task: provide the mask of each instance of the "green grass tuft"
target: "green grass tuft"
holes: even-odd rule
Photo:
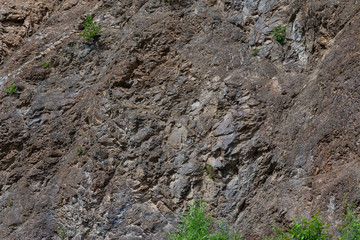
[[[83,154],[83,150],[82,147],[79,147],[77,151],[77,155],[79,156]]]
[[[257,56],[259,52],[259,49],[257,48],[253,48],[252,50],[252,54],[253,56]]]
[[[241,238],[236,234],[231,231],[230,228],[223,224],[216,224],[212,218],[206,214],[205,206],[204,202],[200,201],[196,201],[194,204],[189,206],[186,211],[184,215],[181,216],[181,222],[179,225],[176,233],[169,234],[169,240],[240,240]],[[214,229],[218,229],[218,231],[214,231]]]
[[[57,231],[58,233],[58,237],[59,235],[60,240],[67,240],[66,235],[66,229],[65,229],[61,226],[59,226]]]
[[[50,67],[50,62],[48,61],[42,61],[42,66],[43,68],[47,68]]]

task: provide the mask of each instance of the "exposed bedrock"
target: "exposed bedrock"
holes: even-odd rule
[[[337,225],[342,217],[345,200],[359,206],[360,152],[360,4],[358,0],[331,1],[301,0],[224,0],[218,1],[102,0],[24,1],[2,0],[0,4],[0,88],[4,89],[14,82],[19,90],[10,97],[3,89],[0,94],[0,239],[56,239],[59,224],[65,228],[70,239],[84,239],[159,240],[175,229],[179,215],[194,199],[204,199],[211,215],[228,223],[248,239],[258,239],[271,231],[271,224],[287,225],[292,218],[303,215],[309,216],[320,210],[327,221]],[[95,20],[102,25],[103,32],[98,41],[85,43],[80,36],[82,22],[86,13],[93,14]],[[271,32],[279,24],[286,28],[284,44],[278,43]],[[51,66],[44,68],[41,62],[49,62]]]

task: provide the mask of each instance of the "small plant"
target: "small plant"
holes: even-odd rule
[[[303,218],[295,219],[291,225],[289,230],[285,231],[277,227],[274,228],[274,236],[266,238],[264,239],[268,240],[330,240],[330,237],[328,235],[328,229],[329,223],[324,223],[318,212],[311,219],[307,220]]]
[[[68,239],[66,237],[66,230],[61,226],[59,226],[57,231],[58,233],[58,237],[59,235],[60,240],[64,240]]]
[[[13,205],[13,200],[11,196],[10,195],[7,199],[7,203],[9,207],[12,207]]]
[[[96,23],[97,22],[93,21],[93,17],[89,14],[87,14],[83,24],[84,30],[84,32],[79,36],[82,36],[84,41],[88,41],[97,39],[100,36],[101,32],[101,25]]]
[[[252,50],[252,54],[253,56],[257,56],[259,52],[259,49],[257,48],[253,48]]]
[[[50,67],[50,62],[48,61],[42,61],[42,66],[43,68],[47,68]]]
[[[282,26],[281,24],[279,25],[278,25],[271,31],[271,35],[272,34],[274,35],[276,40],[281,44],[282,44],[282,45],[286,43],[285,38],[286,26]]]
[[[15,83],[14,83],[12,84],[8,87],[9,88],[4,89],[8,94],[10,96],[15,93],[16,93],[18,89],[17,88]]]
[[[237,234],[232,232],[226,225],[222,224],[216,224],[211,217],[206,214],[204,202],[200,201],[196,201],[194,204],[189,206],[186,211],[184,215],[181,216],[181,222],[178,227],[177,233],[169,234],[169,240],[240,240],[241,238]],[[214,229],[219,229],[215,233]]]
[[[213,179],[215,174],[214,167],[213,169],[212,165],[208,164],[207,163],[204,170],[206,174],[207,172],[208,177],[211,179]]]
[[[353,207],[349,205],[348,204],[347,211],[347,212],[344,218],[344,224],[340,227],[338,229],[340,233],[340,235],[339,240],[356,240],[360,239],[360,220],[358,216],[353,212]]]
[[[83,154],[83,152],[82,147],[79,147],[77,151],[77,155],[79,156]]]

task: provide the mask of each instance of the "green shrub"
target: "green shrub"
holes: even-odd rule
[[[302,218],[294,219],[291,225],[289,230],[285,231],[279,228],[274,228],[274,236],[266,238],[264,239],[271,240],[330,240],[328,233],[328,228],[329,224],[325,223],[324,222],[318,212],[313,217],[308,220]]]
[[[282,44],[282,45],[286,43],[285,38],[286,26],[282,26],[281,24],[279,25],[278,25],[271,31],[271,35],[272,34],[274,35],[276,40],[281,44]]]
[[[223,224],[218,224],[217,226],[219,230],[216,232],[212,230],[216,227],[216,225],[212,218],[206,214],[205,205],[202,201],[198,201],[189,206],[183,216],[181,216],[181,222],[179,225],[176,233],[169,234],[169,240],[239,240],[241,239],[238,235],[233,233],[228,227]]]
[[[292,239],[301,240],[323,240],[330,239],[328,236],[328,231],[327,231],[329,224],[323,222],[322,218],[320,217],[319,213],[316,213],[311,219],[307,220],[303,219],[299,219],[291,225],[291,227],[289,231],[288,232]]]
[[[344,218],[344,224],[340,227],[339,228],[340,235],[339,240],[359,240],[360,238],[360,220],[358,216],[353,212],[353,208],[350,206],[347,207],[347,212]]]
[[[9,88],[4,89],[8,94],[10,96],[15,93],[16,93],[18,89],[17,88],[15,83],[14,83],[12,84],[8,87]]]
[[[82,36],[84,41],[87,41],[94,40],[100,36],[101,32],[101,25],[96,23],[97,22],[93,21],[93,17],[89,14],[87,14],[83,24],[84,30],[84,32],[79,36]]]

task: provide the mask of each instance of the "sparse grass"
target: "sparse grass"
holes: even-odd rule
[[[42,61],[42,66],[43,68],[47,68],[50,67],[50,62],[48,61]]]
[[[232,232],[229,227],[223,224],[216,224],[212,218],[206,214],[205,207],[205,203],[201,201],[196,201],[194,204],[189,206],[186,211],[184,215],[181,216],[181,222],[178,228],[176,233],[169,234],[169,240],[240,240],[241,238],[237,234]],[[215,232],[214,229],[220,229]]]
[[[284,26],[280,24],[281,25],[277,25],[270,33],[274,35],[276,40],[281,44],[282,44],[282,45],[286,43],[285,39],[286,27],[287,26]]]
[[[84,41],[88,41],[97,39],[100,35],[102,31],[101,30],[101,25],[96,23],[93,19],[93,17],[89,14],[87,14],[83,24],[84,30],[84,32],[79,36],[82,36]]]
[[[15,93],[16,93],[18,89],[17,88],[15,83],[14,83],[12,84],[8,87],[9,88],[4,89],[8,94],[10,96]]]
[[[13,200],[11,196],[10,195],[7,199],[7,203],[9,207],[12,207],[13,205]]]
[[[252,54],[253,56],[257,56],[259,52],[259,49],[257,48],[253,48],[252,50]]]
[[[59,235],[60,240],[67,240],[66,235],[66,229],[65,229],[61,226],[59,226],[57,231],[58,233],[58,237]]]
[[[83,154],[83,150],[82,147],[79,147],[77,151],[77,155],[79,156]]]
[[[205,167],[204,171],[205,171],[210,179],[213,179],[215,174],[214,168],[209,164],[206,164]]]

